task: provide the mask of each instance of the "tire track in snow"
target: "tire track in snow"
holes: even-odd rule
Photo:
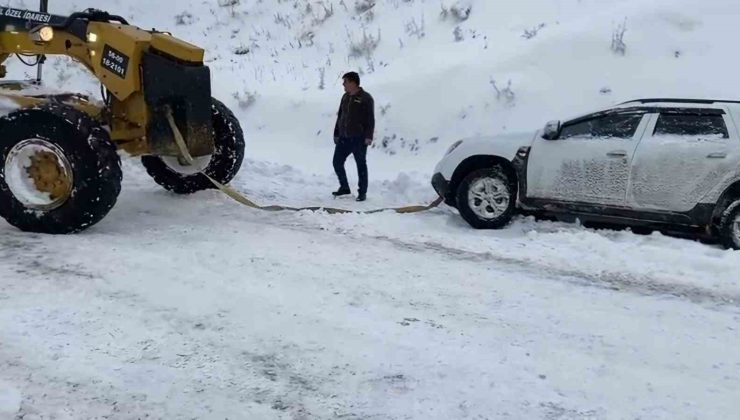
[[[740,307],[740,294],[725,294],[708,289],[675,282],[666,282],[647,275],[637,276],[631,274],[609,271],[605,271],[595,275],[581,270],[558,268],[546,263],[496,254],[492,252],[477,252],[455,248],[433,241],[407,241],[385,235],[376,235],[351,232],[352,237],[387,242],[399,248],[416,252],[429,252],[456,259],[479,263],[486,262],[493,262],[505,265],[513,271],[540,274],[544,273],[557,277],[557,280],[575,284],[646,296],[669,296],[689,301],[693,303],[718,307]],[[319,230],[326,231],[325,227],[303,223],[277,223],[267,218],[268,224],[279,227],[287,227],[306,231]],[[336,229],[334,233],[347,235],[346,230]]]
[[[377,235],[374,239],[388,241],[396,246],[415,251],[429,251],[446,254],[457,259],[475,262],[496,262],[516,266],[524,271],[539,271],[537,270],[526,270],[522,263],[528,264],[530,268],[538,267],[544,272],[557,276],[562,280],[574,283],[603,288],[616,291],[631,292],[643,295],[657,296],[667,295],[688,300],[697,304],[711,303],[724,306],[728,305],[740,307],[740,296],[717,293],[710,290],[678,283],[666,283],[647,276],[638,277],[624,273],[612,272],[604,272],[595,276],[581,271],[555,268],[546,264],[542,264],[526,260],[496,255],[490,252],[484,252],[480,253],[453,248],[437,243],[432,242],[414,243]]]

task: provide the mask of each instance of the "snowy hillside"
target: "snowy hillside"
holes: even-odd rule
[[[208,64],[213,68],[215,94],[236,110],[247,130],[249,156],[322,173],[330,170],[326,163],[332,146],[330,136],[341,90],[340,74],[353,69],[363,73],[363,84],[375,97],[378,109],[377,154],[396,156],[373,159],[375,170],[426,172],[450,142],[467,135],[539,128],[546,120],[562,118],[637,97],[740,97],[737,70],[740,60],[734,52],[737,41],[732,32],[740,7],[734,0],[689,1],[685,0],[532,0],[510,2],[483,0],[301,0],[269,1],[247,0],[126,1],[106,0],[93,3],[51,1],[52,10],[63,15],[92,5],[122,15],[139,26],[171,30],[174,34],[206,48]],[[67,65],[56,65],[48,75],[49,84],[60,82],[65,86],[82,86],[93,94],[99,90]],[[624,53],[612,48],[612,38],[624,26]],[[33,1],[10,1],[10,5],[31,5]]]
[[[243,208],[213,190],[186,197],[169,195],[148,178],[137,159],[124,159],[124,188],[117,205],[102,222],[80,235],[53,237],[21,233],[0,219],[0,419],[179,418],[218,419],[622,419],[733,418],[740,410],[737,397],[740,386],[740,253],[656,233],[642,236],[626,231],[605,231],[520,217],[502,231],[473,231],[447,206],[419,215],[378,214],[262,213]],[[547,120],[567,117],[637,97],[686,96],[740,98],[738,0],[100,0],[91,2],[51,0],[51,11],[63,15],[92,6],[121,15],[143,28],[157,27],[205,48],[215,94],[234,110],[246,131],[247,159],[233,186],[262,203],[341,206],[362,209],[431,201],[435,195],[429,184],[432,168],[449,144],[460,137],[539,128]],[[371,182],[367,204],[328,198],[337,185],[331,166],[333,126],[341,91],[341,74],[358,69],[377,106],[377,142],[368,155]],[[98,84],[67,59],[50,59],[46,69],[46,84],[97,95]],[[34,8],[36,0],[0,1],[1,5]],[[23,78],[28,69],[14,62],[9,78]],[[354,168],[350,158],[347,170],[354,185]]]

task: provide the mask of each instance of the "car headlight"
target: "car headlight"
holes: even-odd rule
[[[461,140],[459,140],[452,144],[445,153],[445,156],[449,155],[451,153],[459,146],[464,142]]]

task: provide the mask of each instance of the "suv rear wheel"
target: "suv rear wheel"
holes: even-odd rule
[[[722,243],[726,248],[731,249],[740,250],[740,199],[737,199],[727,207],[727,209],[723,212],[719,228],[719,236]]]

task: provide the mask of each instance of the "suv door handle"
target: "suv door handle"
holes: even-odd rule
[[[612,157],[617,157],[622,158],[627,156],[627,152],[623,150],[614,150],[616,151],[611,151],[607,153],[607,156]]]
[[[723,152],[719,152],[715,153],[709,153],[711,154],[707,155],[707,158],[714,159],[722,159],[727,157],[727,153]]]

